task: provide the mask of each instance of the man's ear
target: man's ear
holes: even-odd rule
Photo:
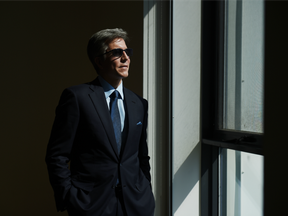
[[[99,69],[103,69],[103,59],[99,57],[96,57],[94,60],[94,62],[97,66]]]

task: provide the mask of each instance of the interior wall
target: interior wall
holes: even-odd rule
[[[286,27],[288,18],[287,9],[288,11],[288,1],[266,1],[265,4],[265,82],[264,115],[264,198],[264,216],[287,215],[287,204],[288,200],[287,193],[288,189],[287,178],[287,168],[288,164],[287,155],[287,126],[288,116],[287,112],[288,108],[287,99],[288,89],[287,91],[288,69],[287,61],[288,37],[288,31]]]
[[[57,214],[52,189],[49,183],[46,165],[44,161],[46,148],[60,95],[63,89],[69,86],[91,81],[97,76],[86,54],[86,48],[88,41],[92,34],[101,29],[120,27],[127,31],[130,36],[131,42],[129,46],[135,50],[132,58],[129,77],[124,81],[124,85],[138,94],[142,96],[143,40],[143,1],[106,1],[74,2],[0,2],[0,65],[1,77],[0,81],[1,93],[1,139],[0,163],[1,169],[0,200],[1,204],[0,215],[11,216],[20,215],[39,216],[52,216]]]
[[[171,184],[171,166],[170,168],[171,161],[170,157],[171,151],[171,110],[171,103],[170,98],[171,86],[170,79],[171,75],[170,46],[170,1],[165,1],[150,0],[144,2],[144,15],[143,19],[144,25],[143,40],[144,44],[143,75],[143,97],[149,101],[149,107],[147,135],[151,169],[151,182],[156,204],[154,215],[157,216],[165,216],[170,215],[171,207],[171,190],[170,192]]]
[[[201,155],[200,132],[200,72],[201,40],[201,0],[193,1],[173,1],[173,19],[172,23],[173,27],[172,40],[173,60],[172,65],[172,216],[200,216],[200,181]]]

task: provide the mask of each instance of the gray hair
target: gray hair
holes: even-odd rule
[[[96,57],[101,55],[105,53],[108,48],[109,43],[115,39],[116,38],[121,38],[125,41],[126,45],[129,41],[129,40],[127,32],[120,28],[117,28],[113,29],[106,29],[99,31],[92,35],[88,43],[87,50],[88,55],[91,62],[96,70],[97,74],[98,72],[97,70],[98,68],[94,61]],[[102,58],[105,59],[105,55],[102,56]]]

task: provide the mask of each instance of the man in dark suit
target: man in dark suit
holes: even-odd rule
[[[123,87],[122,79],[127,77],[132,53],[132,49],[128,49],[126,45],[128,38],[126,32],[121,29],[105,29],[94,34],[89,41],[87,49],[89,57],[99,76],[92,82],[68,88],[63,92],[56,110],[56,115],[47,149],[46,160],[50,182],[54,191],[57,209],[61,211],[67,209],[70,216],[153,216],[155,203],[151,188],[151,181],[148,149],[146,141],[147,113],[148,105],[146,100],[127,89]],[[70,168],[67,166],[70,160]]]

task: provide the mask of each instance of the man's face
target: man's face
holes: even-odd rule
[[[106,59],[101,63],[101,74],[100,74],[105,80],[111,84],[118,80],[119,81],[120,80],[119,84],[120,84],[122,79],[128,77],[129,66],[130,64],[130,59],[126,52],[124,51],[121,57],[117,57],[113,56],[113,52],[111,52],[104,55],[106,55]],[[119,49],[119,48],[124,50],[128,48],[127,47],[125,41],[121,38],[117,38],[108,44],[108,48],[106,52],[108,52],[114,49]]]

